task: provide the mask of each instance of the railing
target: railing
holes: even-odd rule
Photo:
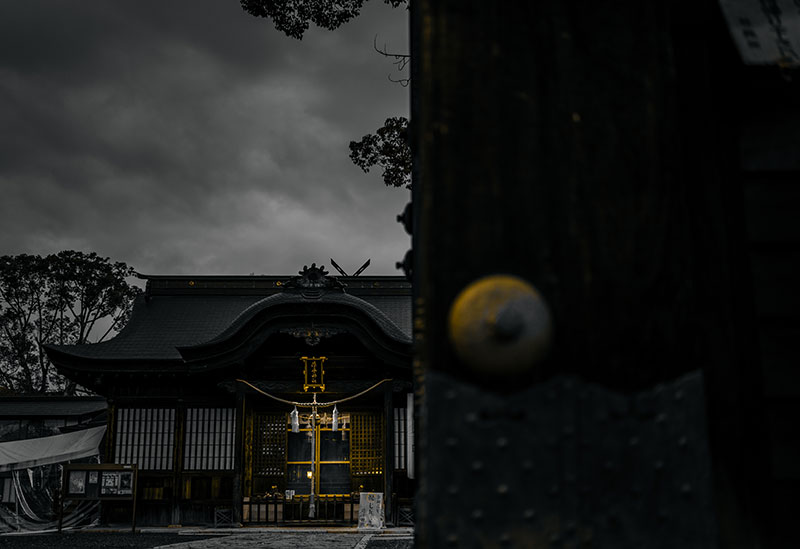
[[[396,494],[392,494],[392,515],[389,521],[395,526],[414,526],[414,499],[398,497]]]
[[[244,498],[243,505],[242,518],[244,524],[273,524],[307,522],[312,523],[327,523],[356,524],[358,519],[359,496],[355,494],[346,495],[315,495],[316,510],[314,519],[308,518],[309,496],[295,496],[290,499],[277,495],[254,498]]]

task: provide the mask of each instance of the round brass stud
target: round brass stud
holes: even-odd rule
[[[524,373],[544,357],[550,345],[552,329],[551,315],[544,300],[533,286],[518,277],[507,275],[492,275],[480,279],[467,286],[457,297],[451,307],[448,320],[449,338],[457,355],[467,367],[479,373],[500,376]]]

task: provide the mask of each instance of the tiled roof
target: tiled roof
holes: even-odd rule
[[[83,416],[98,413],[107,409],[106,399],[99,397],[13,397],[0,397],[0,417],[49,417],[53,418]]]
[[[204,343],[212,343],[226,338],[237,331],[255,315],[259,312],[273,306],[283,304],[335,304],[358,309],[367,314],[373,321],[377,323],[386,334],[399,341],[410,343],[410,335],[404,332],[381,310],[374,305],[365,300],[345,293],[329,292],[318,298],[308,299],[297,293],[280,293],[269,296],[255,303],[242,312],[224,331],[211,340]]]
[[[181,360],[181,356],[176,347],[194,345],[212,338],[222,331],[245,309],[259,300],[257,296],[159,296],[146,300],[143,296],[137,299],[132,317],[127,325],[116,337],[100,343],[84,345],[53,345],[52,347],[72,355],[86,358],[127,360],[170,359]]]
[[[391,295],[391,296],[372,295],[370,296],[363,296],[362,298],[380,310],[405,334],[410,338],[412,333],[412,308],[411,297]]]
[[[141,296],[136,301],[132,317],[127,325],[116,337],[104,342],[85,345],[52,345],[54,349],[76,357],[106,360],[183,360],[177,348],[190,347],[213,340],[231,328],[238,317],[241,322],[247,308],[269,305],[271,300],[277,303],[303,299],[299,296],[291,297],[280,288],[255,291],[246,287],[247,277],[237,277],[231,282],[210,277],[208,284],[200,277],[191,277],[193,290],[187,291],[182,279],[176,277],[166,280],[177,289],[160,289],[147,297]],[[411,342],[411,298],[409,285],[396,281],[397,277],[385,277],[389,282],[384,283],[380,277],[372,277],[367,281],[361,281],[346,289],[347,293],[329,292],[320,302],[337,303],[356,307],[367,313],[389,336],[401,341]],[[224,291],[203,289],[202,285],[225,284]],[[242,285],[241,291],[234,284]]]

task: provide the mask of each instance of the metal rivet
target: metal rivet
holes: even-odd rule
[[[507,447],[508,443],[508,439],[504,437],[499,437],[496,441],[496,445],[501,448]]]
[[[474,461],[471,466],[474,471],[479,471],[483,469],[483,462],[479,461]]]
[[[497,486],[497,490],[498,494],[507,494],[509,490],[508,486],[506,484],[502,484]]]
[[[526,509],[523,513],[523,517],[528,520],[535,518],[537,512],[533,509]]]
[[[476,422],[478,418],[477,414],[473,412],[470,412],[465,415],[465,421],[469,423],[474,423]]]
[[[656,417],[656,423],[663,423],[666,421],[667,417],[668,416],[664,413],[659,413]]]
[[[476,509],[472,511],[471,515],[473,519],[478,519],[476,520],[482,519],[484,514],[482,510],[480,509]]]

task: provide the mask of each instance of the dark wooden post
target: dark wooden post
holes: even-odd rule
[[[175,408],[174,429],[175,435],[174,439],[173,456],[174,456],[172,469],[173,475],[173,485],[172,502],[171,523],[175,525],[180,525],[182,520],[181,515],[181,506],[183,486],[182,485],[183,458],[185,446],[185,424],[186,408],[181,398],[176,403]]]
[[[591,543],[593,547],[714,547],[721,538],[726,547],[755,546],[758,514],[749,504],[764,464],[748,446],[760,446],[756,406],[748,394],[760,382],[753,368],[753,322],[743,249],[740,194],[734,171],[738,160],[719,71],[735,57],[716,2],[625,2],[612,6],[574,0],[491,2],[472,0],[421,0],[412,5],[412,143],[414,150],[414,224],[415,358],[421,414],[417,546],[441,547],[475,543],[520,546]],[[453,304],[465,289],[486,275],[509,274],[535,287],[551,311],[552,341],[546,359],[520,358],[517,371],[499,375],[490,358],[477,366],[456,352],[451,336]],[[488,323],[484,339],[499,350],[517,337],[518,310],[509,327]]]
[[[388,523],[392,517],[393,505],[392,499],[393,487],[394,459],[394,447],[393,443],[394,437],[393,404],[393,392],[392,383],[386,382],[383,387],[384,414],[385,418],[384,453],[384,487],[385,519]]]
[[[235,435],[235,473],[233,479],[232,507],[233,511],[233,522],[236,524],[241,524],[243,520],[243,490],[242,483],[244,463],[244,426],[246,419],[246,401],[244,393],[240,383],[237,383],[236,398],[236,413],[237,417]]]

